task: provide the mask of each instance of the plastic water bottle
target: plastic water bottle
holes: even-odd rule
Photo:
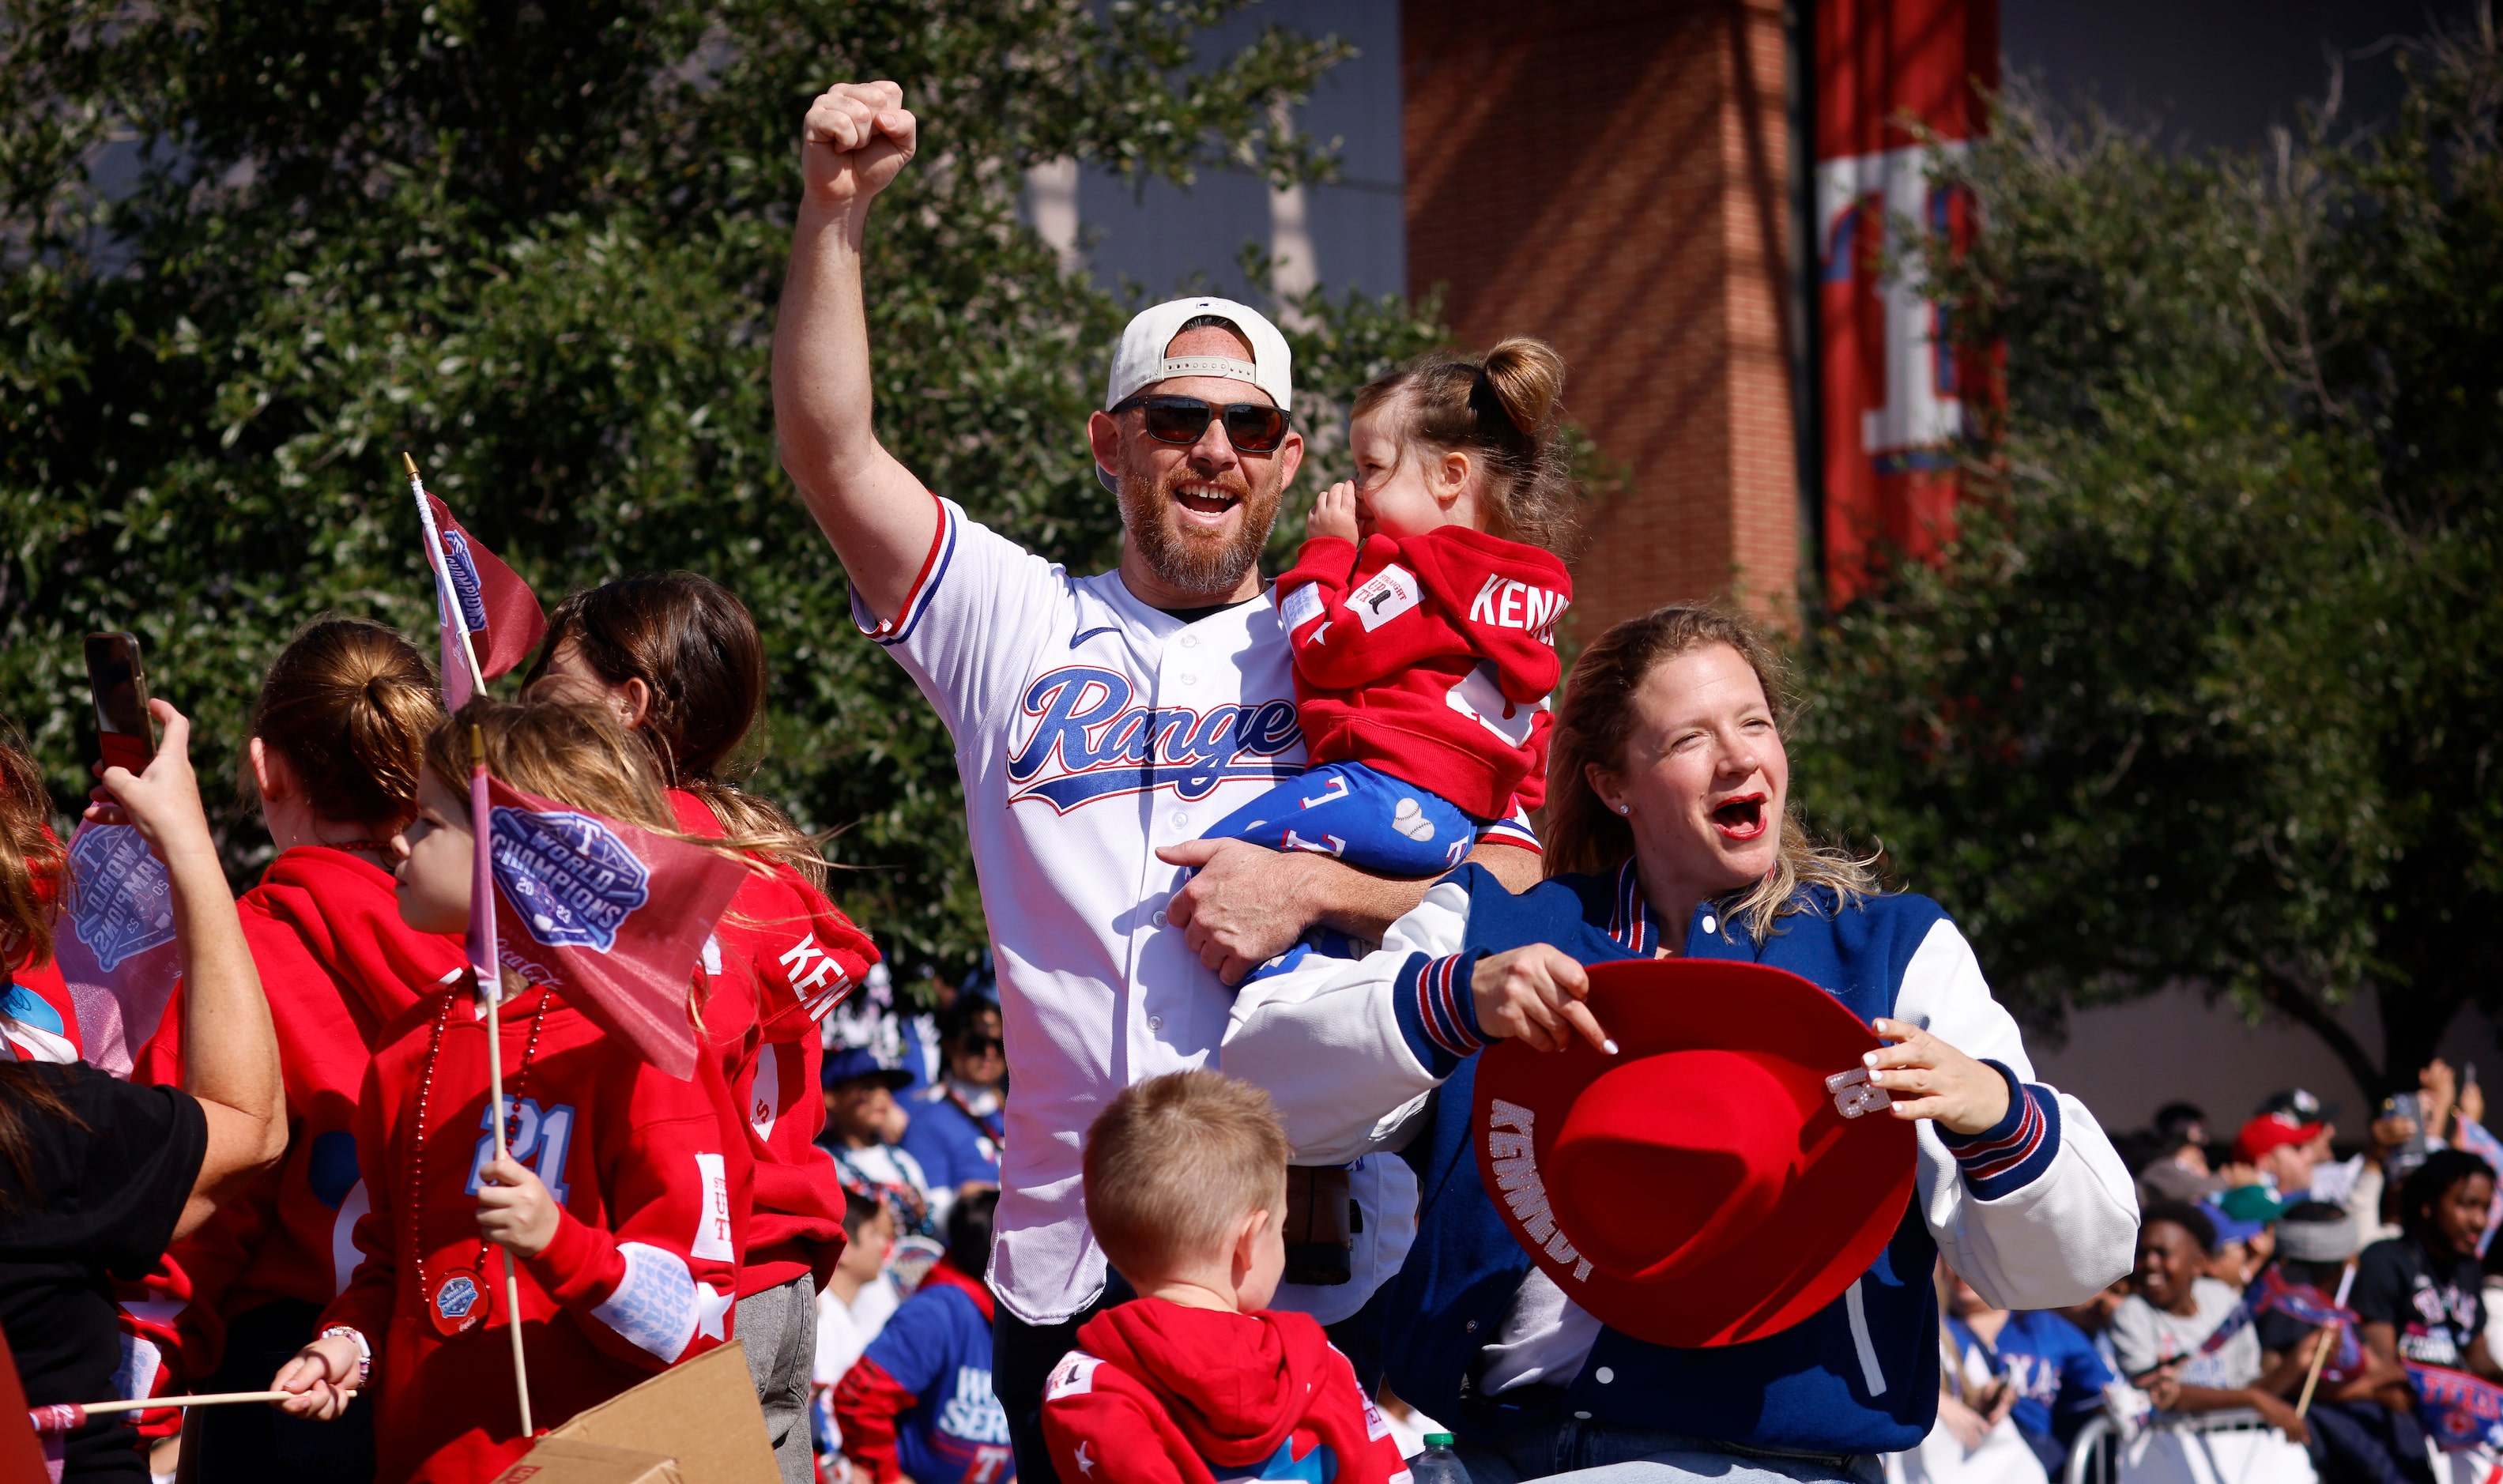
[[[1470,1475],[1453,1451],[1453,1434],[1437,1433],[1425,1435],[1423,1451],[1408,1462],[1413,1484],[1468,1484]]]

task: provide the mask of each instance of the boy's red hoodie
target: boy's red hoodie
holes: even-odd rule
[[[671,1365],[729,1340],[752,1188],[752,1163],[744,1141],[724,1136],[739,1117],[713,1058],[699,1058],[695,1078],[681,1082],[652,1067],[551,991],[533,988],[506,1001],[499,1020],[506,1096],[513,1103],[511,1154],[547,1183],[562,1206],[558,1235],[539,1257],[517,1262],[534,1424],[548,1429]],[[363,1261],[320,1323],[355,1327],[372,1345],[379,1483],[488,1479],[528,1451],[515,1401],[499,1251],[482,1261],[473,1172],[491,1155],[485,1024],[466,987],[428,995],[393,1023],[367,1075],[355,1123],[358,1154],[372,1207],[354,1231]],[[447,1336],[435,1322],[438,1307],[457,1318],[487,1304],[488,1321]]]
[[[830,1273],[842,1249],[843,1196],[835,1165],[812,1144],[825,1116],[817,1082],[823,1055],[817,1024],[880,959],[869,936],[793,869],[775,863],[770,875],[750,875],[716,927],[706,964],[712,990],[704,1007],[705,1028],[755,1164],[755,1201],[747,1261],[739,1274],[738,1297],[745,1298],[810,1272]],[[701,796],[673,789],[669,797],[681,830],[715,839],[727,832]]]
[[[1312,765],[1353,761],[1431,791],[1473,817],[1492,820],[1543,802],[1550,713],[1545,702],[1560,672],[1553,629],[1571,599],[1571,580],[1561,560],[1543,549],[1451,524],[1410,538],[1376,534],[1359,548],[1337,538],[1311,538],[1275,590],[1291,649],[1300,721]]]
[[[1359,1387],[1351,1364],[1328,1343],[1319,1323],[1306,1314],[1275,1311],[1242,1314],[1193,1308],[1148,1297],[1106,1310],[1079,1330],[1078,1344],[1051,1372],[1041,1418],[1046,1441],[1061,1477],[1095,1484],[1214,1484],[1217,1478],[1322,1479],[1333,1484],[1406,1484],[1410,1474],[1384,1418]]]

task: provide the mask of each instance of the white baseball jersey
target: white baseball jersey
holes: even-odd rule
[[[951,731],[966,797],[970,835],[1001,982],[1006,1052],[1016,1082],[1009,1099],[990,1280],[1002,1303],[1028,1324],[1052,1324],[1079,1312],[1102,1291],[1107,1266],[1085,1225],[1080,1186],[1082,1134],[1096,1114],[1125,1085],[1212,1062],[1227,1028],[1233,995],[1166,923],[1162,908],[1187,873],[1155,859],[1156,848],[1188,841],[1273,784],[1305,769],[1287,640],[1272,602],[1247,601],[1188,624],[1137,600],[1115,572],[1077,578],[972,521],[944,499],[933,548],[895,617],[882,623],[855,603],[855,622],[904,664]],[[1535,846],[1524,824],[1497,826],[1507,842]]]

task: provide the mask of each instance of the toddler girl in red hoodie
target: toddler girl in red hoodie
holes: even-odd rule
[[[1563,362],[1544,342],[1517,337],[1500,343],[1478,364],[1437,354],[1367,385],[1355,399],[1350,434],[1358,480],[1334,486],[1318,499],[1296,564],[1274,588],[1293,655],[1298,711],[1311,767],[1217,824],[1205,836],[1328,854],[1368,871],[1415,878],[1456,867],[1484,825],[1542,803],[1551,692],[1560,677],[1554,627],[1571,599],[1570,578],[1557,552],[1570,538],[1574,494],[1556,439]]]
[[[323,1333],[276,1374],[289,1413],[332,1418],[361,1384],[375,1391],[378,1480],[484,1481],[524,1454],[506,1330],[502,1263],[516,1265],[534,1424],[543,1430],[728,1338],[751,1196],[752,1163],[716,1059],[699,1056],[694,1080],[680,1081],[652,1066],[565,1000],[563,986],[529,985],[508,974],[500,1023],[510,1157],[495,1160],[487,1105],[486,1026],[468,978],[418,1000],[384,1035],[356,1112],[357,1151],[372,1208],[355,1230],[363,1262],[322,1317]],[[463,738],[473,724],[483,731],[490,770],[514,788],[657,832],[676,833],[669,806],[633,741],[598,708],[550,702],[514,705],[480,699],[430,736],[397,894],[402,918],[420,931],[460,931],[469,920],[472,852]]]
[[[1142,1296],[1087,1320],[1046,1384],[1041,1425],[1058,1478],[1097,1484],[1214,1484],[1217,1479],[1295,1479],[1335,1484],[1405,1484],[1409,1474],[1387,1422],[1361,1390],[1352,1366],[1308,1314],[1266,1310],[1282,1276],[1287,1139],[1265,1092],[1211,1070],[1158,1076],[1126,1089],[1093,1121],[1083,1153],[1082,1181],[1089,1222],[1113,1267]]]

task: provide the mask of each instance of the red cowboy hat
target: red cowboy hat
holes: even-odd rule
[[[1517,1240],[1569,1298],[1613,1329],[1656,1344],[1691,1348],[1741,1343],[1791,1328],[1833,1301],[1870,1266],[1897,1230],[1913,1189],[1917,1161],[1914,1126],[1881,1110],[1846,1120],[1825,1079],[1862,1067],[1862,1056],[1883,1044],[1856,1015],[1805,978],[1751,962],[1681,960],[1614,961],[1591,966],[1590,1007],[1621,1050],[1610,1058],[1575,1036],[1562,1053],[1541,1053],[1509,1039],[1485,1051],[1475,1082],[1472,1129],[1485,1186]]]

